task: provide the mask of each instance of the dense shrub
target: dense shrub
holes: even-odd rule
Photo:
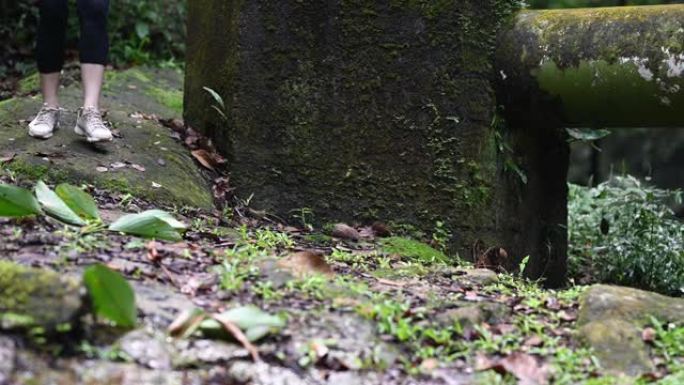
[[[633,177],[619,177],[593,188],[570,185],[569,208],[569,265],[571,275],[583,282],[605,282],[647,289],[671,295],[684,295],[684,223],[675,218],[667,203],[674,201],[681,202],[681,192],[662,190],[646,186]]]
[[[123,66],[135,64],[151,64],[183,59],[185,47],[185,32],[186,0],[111,0],[109,26],[111,45],[110,60],[114,65]],[[37,0],[0,0],[0,66],[0,76],[15,73],[25,73],[29,68],[33,68],[33,52],[38,17]],[[78,37],[78,20],[76,16],[75,0],[70,0],[69,48],[74,50]]]
[[[682,0],[528,0],[527,3],[533,8],[563,8],[586,7],[620,6],[627,5],[643,5],[666,4],[682,3]]]

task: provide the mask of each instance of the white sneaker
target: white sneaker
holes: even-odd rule
[[[114,138],[110,130],[105,124],[100,113],[97,109],[88,107],[90,108],[80,108],[78,111],[78,115],[76,125],[74,129],[75,133],[82,136],[85,136],[87,141],[93,143],[93,142],[110,141]]]
[[[60,110],[59,108],[49,107],[45,104],[44,104],[34,119],[29,124],[28,128],[28,133],[30,136],[42,139],[48,139],[53,135],[54,131],[59,125]]]

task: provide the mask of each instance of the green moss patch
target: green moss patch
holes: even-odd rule
[[[75,281],[63,278],[55,272],[27,268],[10,262],[0,261],[0,314],[0,329],[20,329],[41,328],[45,330],[55,329],[61,325],[71,323],[78,314],[81,307],[80,291],[79,286]]]
[[[448,257],[443,253],[424,243],[410,239],[401,237],[390,237],[382,241],[382,251],[386,253],[398,255],[417,262],[428,263],[440,262],[445,264],[448,260]]]

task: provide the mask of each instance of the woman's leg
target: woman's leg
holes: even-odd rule
[[[107,20],[109,5],[109,0],[78,0],[78,12],[81,26],[80,39],[80,55],[84,102],[83,107],[79,111],[75,130],[77,134],[85,136],[89,142],[111,141],[113,137],[111,132],[102,119],[99,109],[100,96],[109,47],[109,43],[107,31]]]
[[[81,29],[80,34],[80,55],[84,100],[83,107],[98,110],[101,90],[104,77],[104,72],[108,54],[109,46],[109,42],[107,30],[107,19],[109,7],[109,0],[78,0],[78,12],[80,20]]]
[[[41,0],[39,8],[40,17],[37,36],[36,55],[38,69],[40,73],[41,87],[44,103],[49,107],[55,108],[59,106],[58,97],[58,91],[60,78],[60,74],[64,61],[64,54],[68,14],[68,7],[67,0]]]
[[[28,130],[29,135],[37,138],[46,139],[51,137],[59,122],[59,109],[58,92],[60,81],[60,73],[63,65],[68,13],[68,7],[67,0],[41,0],[39,7],[40,16],[36,47],[36,57],[40,78],[41,91],[44,104],[33,120],[29,123]]]

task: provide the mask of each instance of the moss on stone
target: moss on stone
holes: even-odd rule
[[[183,93],[179,90],[159,88],[157,87],[151,87],[149,90],[150,95],[156,98],[158,102],[175,111],[179,114],[182,114],[183,110]]]
[[[422,263],[447,262],[448,258],[443,252],[439,251],[424,243],[407,238],[399,237],[390,237],[382,240],[381,249],[385,253],[398,255],[407,259]]]
[[[80,285],[75,281],[62,277],[58,274],[47,270],[30,269],[8,261],[0,261],[0,315],[0,329],[23,329],[41,328],[48,332],[62,325],[74,323],[81,310]]]
[[[40,90],[40,80],[38,72],[34,72],[21,79],[18,84],[18,92],[23,94],[28,93],[35,92]]]

